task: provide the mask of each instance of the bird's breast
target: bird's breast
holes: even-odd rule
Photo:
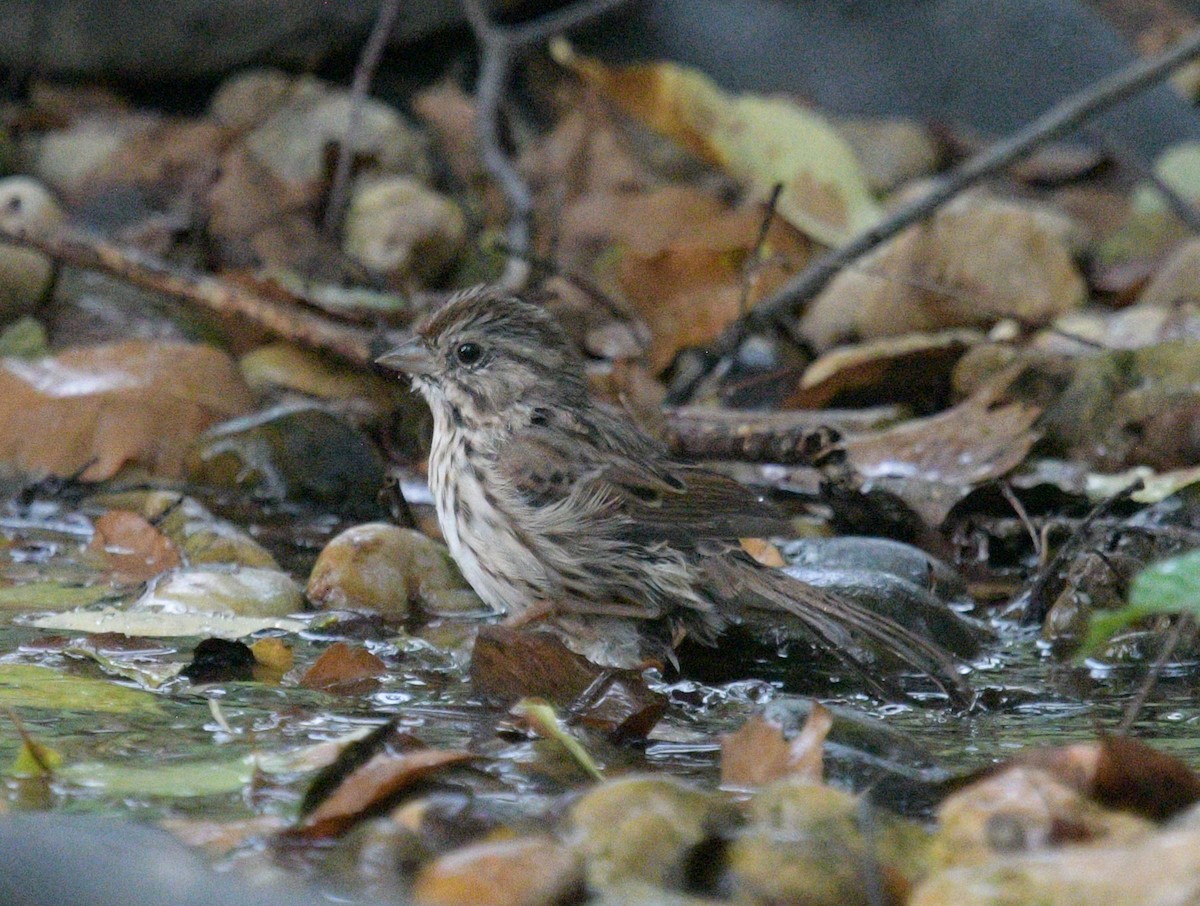
[[[468,456],[471,441],[460,433],[437,431],[436,427],[430,459],[429,481],[441,530],[451,554],[473,590],[493,609],[507,613],[522,611],[547,595],[540,566],[509,517],[496,503],[494,483],[488,479],[485,460],[477,453]]]

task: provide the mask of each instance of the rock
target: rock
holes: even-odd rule
[[[1186,306],[1193,307],[1200,304],[1200,239],[1191,239],[1179,245],[1158,269],[1138,299],[1138,306],[1157,306],[1170,309],[1174,317],[1178,317],[1178,310]]]
[[[239,365],[248,385],[258,393],[274,390],[293,391],[331,403],[345,404],[348,410],[365,415],[381,415],[396,408],[402,385],[359,369],[355,369],[332,360],[314,351],[286,342],[275,342],[255,349],[239,359]]]
[[[1053,904],[1057,906],[1091,906],[1100,902],[1109,906],[1175,906],[1200,902],[1200,834],[1194,829],[1164,831],[1114,845],[1081,846],[994,858],[982,864],[935,873],[917,888],[907,902],[912,906],[1010,906],[1014,904]]]
[[[1081,306],[1087,296],[1084,281],[1073,261],[1067,238],[1072,235],[1070,221],[1018,203],[976,193],[962,196],[943,207],[928,222],[909,228],[861,260],[856,268],[842,272],[823,290],[801,322],[801,332],[820,350],[854,337],[865,339],[962,327],[987,327],[1009,316],[1025,324],[1045,325],[1064,312]]]
[[[16,320],[31,311],[46,295],[50,288],[54,270],[53,262],[39,252],[10,244],[0,244],[0,326]],[[16,176],[0,179],[0,230],[42,238],[53,236],[63,224],[64,214],[57,201],[43,185],[31,177]]]
[[[831,787],[785,780],[765,788],[750,802],[750,822],[730,843],[721,887],[731,889],[738,903],[802,903],[814,906],[873,902],[868,880],[872,863],[883,888],[881,901],[900,902],[911,883],[925,873],[924,854],[929,836],[917,825],[879,814],[874,817],[874,836],[868,842],[860,827],[860,805],[857,797]]]
[[[100,171],[107,162],[136,135],[155,126],[155,118],[144,115],[97,114],[81,118],[67,128],[49,132],[32,140],[26,149],[26,155],[31,161],[31,170],[38,177],[68,198],[86,195],[91,175]]]
[[[832,538],[808,538],[789,541],[779,549],[789,564],[812,569],[868,570],[888,573],[928,589],[943,600],[956,601],[966,597],[966,585],[962,578],[952,567],[915,546],[887,538],[863,536],[844,536]]]
[[[548,837],[533,836],[469,845],[453,851],[433,861],[419,873],[413,889],[413,902],[419,906],[475,906],[484,902],[496,906],[550,906],[574,900],[582,894],[583,872],[577,853]]]
[[[455,566],[446,547],[416,531],[384,523],[370,523],[349,528],[331,540],[319,555],[309,579],[306,594],[310,602],[319,609],[367,610],[398,620],[407,618],[414,603],[427,614],[482,613],[489,610],[474,594]]]
[[[292,77],[278,69],[265,68],[247,70],[230,76],[217,89],[209,103],[209,115],[220,124],[238,130],[245,130],[256,126],[276,110],[285,97],[293,81]]]
[[[835,122],[836,129],[854,150],[873,192],[880,194],[886,193],[913,179],[930,175],[936,170],[939,160],[938,148],[929,130],[913,120],[898,118],[882,119],[848,119]]]
[[[359,182],[352,195],[346,218],[344,250],[370,268],[386,275],[394,285],[403,285],[406,278],[415,277],[426,282],[434,280],[450,265],[461,250],[466,238],[466,223],[462,212],[454,202],[410,177],[384,177]]]
[[[630,883],[644,883],[677,888],[683,886],[689,859],[705,843],[736,823],[736,812],[731,804],[717,795],[703,792],[670,778],[643,775],[626,777],[596,786],[574,804],[569,819],[577,837],[577,847],[584,853],[589,886],[602,890]]]
[[[188,470],[193,481],[223,487],[248,488],[261,499],[314,501],[348,515],[368,517],[381,514],[377,494],[384,481],[384,468],[378,453],[364,433],[344,419],[315,405],[293,404],[276,406],[264,411],[222,423],[203,435],[193,449]]]
[[[226,570],[207,568],[185,568],[164,575],[131,609],[137,611],[164,611],[172,613],[227,613],[243,616],[275,617],[303,611],[303,597],[300,587],[289,577],[280,571],[243,567]]]
[[[282,105],[277,106],[274,113],[247,134],[244,143],[258,161],[284,182],[306,188],[318,186],[326,174],[326,155],[328,148],[337,144],[345,134],[351,107],[349,92],[311,76],[301,76],[292,83]],[[407,174],[427,179],[430,169],[423,138],[394,108],[378,100],[367,98],[361,106],[354,151],[355,155],[372,160],[369,171],[390,174]]]
[[[1145,836],[1153,826],[1146,820],[1123,812],[1106,810],[1045,770],[1034,767],[1011,766],[948,797],[938,809],[938,824],[931,853],[932,859],[941,866],[972,864],[985,865],[997,855],[1030,852],[1089,841],[1127,842]]]

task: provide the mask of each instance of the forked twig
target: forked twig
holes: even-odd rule
[[[523,51],[577,25],[624,5],[629,0],[583,0],[519,25],[501,26],[492,21],[480,0],[463,0],[463,8],[482,54],[476,86],[476,126],[483,165],[500,187],[509,207],[509,222],[506,230],[505,245],[510,250],[504,273],[499,282],[510,291],[523,289],[529,278],[529,257],[533,196],[528,184],[513,164],[503,146],[500,109],[503,92],[508,85],[514,64]]]
[[[363,51],[356,65],[350,89],[350,105],[345,131],[339,143],[336,161],[322,226],[323,233],[327,239],[334,240],[341,228],[348,200],[349,186],[353,168],[354,153],[362,118],[362,108],[370,86],[398,17],[401,0],[382,0],[378,14]]]

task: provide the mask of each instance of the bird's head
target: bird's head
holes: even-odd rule
[[[587,402],[586,384],[579,355],[552,316],[542,307],[505,292],[486,287],[478,287],[455,295],[446,304],[416,325],[412,339],[376,360],[383,366],[406,373],[433,408],[442,407],[469,425],[490,422],[522,405],[578,406]]]

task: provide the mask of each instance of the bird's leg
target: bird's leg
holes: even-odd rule
[[[511,613],[502,621],[502,625],[508,628],[519,629],[533,623],[544,621],[558,614],[559,608],[557,604],[549,600],[539,599],[528,607],[518,612]]]

